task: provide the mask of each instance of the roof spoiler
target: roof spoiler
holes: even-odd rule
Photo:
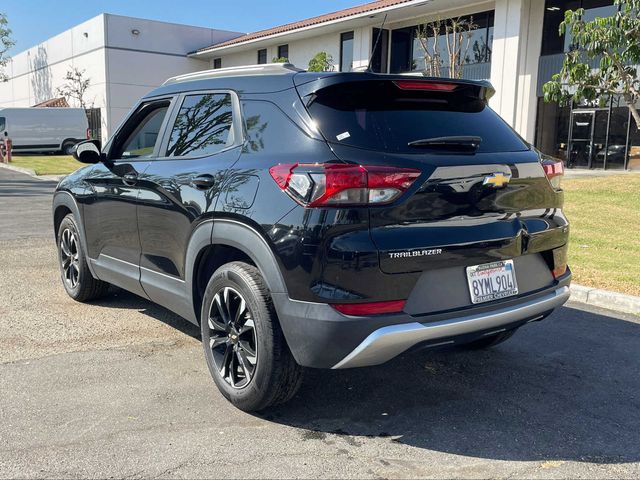
[[[423,90],[430,90],[447,91],[453,93],[463,93],[470,97],[488,101],[496,92],[490,82],[425,76],[418,72],[413,72],[404,74],[382,74],[366,72],[354,72],[344,73],[324,72],[316,74],[299,74],[294,76],[294,81],[301,96],[305,97],[331,85],[362,81],[378,81],[382,80],[393,82],[402,89],[401,85],[406,85],[406,89],[420,90],[420,84],[425,84]],[[438,86],[449,86],[452,88],[428,88],[429,85]],[[408,84],[414,84],[412,89]]]

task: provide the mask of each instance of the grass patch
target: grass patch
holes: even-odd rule
[[[55,175],[68,174],[73,172],[79,168],[85,165],[77,161],[71,156],[59,155],[40,155],[36,156],[18,155],[13,155],[11,165],[19,167],[28,168],[34,170],[37,175]]]
[[[563,181],[565,193],[565,211],[571,224],[571,230],[569,246],[569,263],[572,269],[575,282],[587,286],[606,289],[634,295],[640,295],[640,236],[637,231],[640,224],[640,173],[607,177],[576,178]]]

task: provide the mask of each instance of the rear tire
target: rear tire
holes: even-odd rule
[[[110,285],[107,283],[94,278],[88,267],[86,255],[82,248],[80,240],[79,229],[72,214],[68,214],[63,219],[59,227],[57,238],[58,254],[62,283],[69,296],[79,302],[86,302],[103,296],[108,292]]]
[[[302,368],[295,361],[288,347],[275,312],[266,284],[257,268],[243,262],[232,262],[221,267],[213,274],[205,290],[201,315],[201,330],[206,362],[215,383],[222,394],[235,406],[244,411],[258,411],[287,401],[295,395],[302,382]]]
[[[492,347],[504,342],[512,337],[516,332],[518,328],[506,331],[483,337],[477,340],[467,343],[463,345],[464,348],[476,350],[477,349],[483,349]]]
[[[72,155],[73,151],[73,149],[75,146],[77,142],[70,140],[65,140],[62,145],[61,150],[61,151],[63,155]]]

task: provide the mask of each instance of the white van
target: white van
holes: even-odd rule
[[[89,138],[89,132],[87,116],[83,108],[45,108],[32,107],[28,108],[0,108],[0,136],[4,137],[4,132],[7,132],[13,143],[13,153],[28,152],[61,152],[69,155],[73,146],[78,142]]]

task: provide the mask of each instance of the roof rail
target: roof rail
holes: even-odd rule
[[[290,63],[268,63],[266,64],[250,65],[207,70],[172,77],[166,80],[163,85],[174,84],[189,81],[223,77],[273,75],[305,71],[296,67]]]

